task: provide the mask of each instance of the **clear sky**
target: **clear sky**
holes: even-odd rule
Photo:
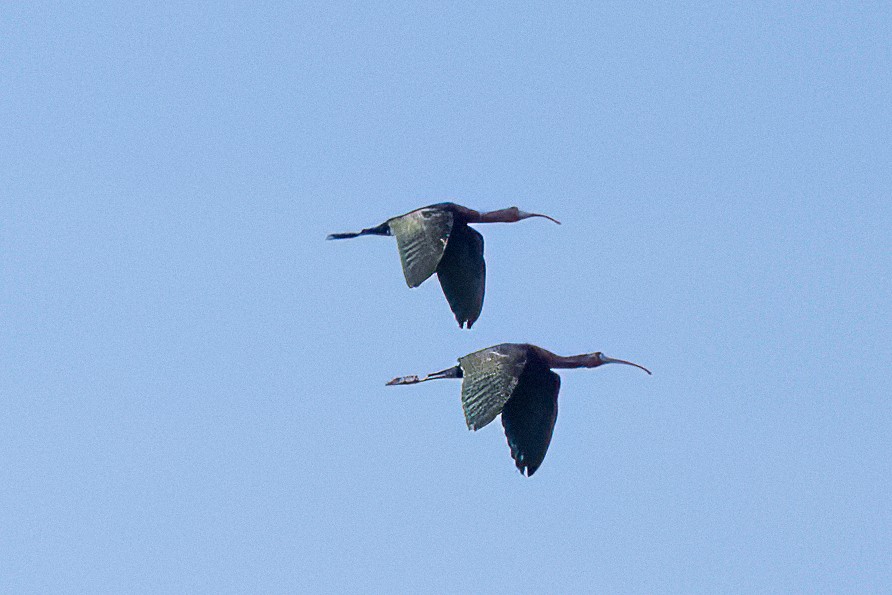
[[[892,27],[889,3],[728,4],[460,3],[21,3],[6,4],[0,16],[0,591],[339,592],[877,592],[892,588]],[[498,421],[474,434],[464,427],[457,380],[385,388],[391,376],[443,370],[464,354],[499,342],[532,342],[562,354],[599,351],[645,364],[654,376],[623,366],[564,371],[556,433],[543,466],[528,480],[516,471]],[[409,291],[391,237],[324,242],[325,234],[377,225],[389,217],[445,199],[483,210],[515,205],[563,220],[477,226],[486,237],[487,295],[482,316],[471,331],[459,331],[435,280]]]

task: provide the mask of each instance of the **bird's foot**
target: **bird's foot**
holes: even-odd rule
[[[412,384],[417,383],[421,381],[417,375],[411,375],[407,376],[399,377],[393,379],[386,383],[387,386],[408,384]]]

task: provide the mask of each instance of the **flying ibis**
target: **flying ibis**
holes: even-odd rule
[[[557,415],[557,402],[561,378],[551,369],[572,368],[592,368],[611,363],[635,366],[650,374],[649,370],[635,363],[608,357],[600,352],[570,356],[560,356],[534,345],[505,343],[490,347],[459,358],[459,365],[424,377],[408,376],[394,378],[386,385],[404,385],[445,378],[462,378],[461,400],[467,425],[470,430],[477,430],[487,425],[500,413],[511,454],[520,473],[531,477],[542,463],[551,440]]]
[[[389,219],[380,225],[357,232],[330,234],[327,239],[345,239],[365,235],[395,236],[406,282],[410,288],[417,287],[436,272],[443,291],[460,327],[470,328],[479,317],[484,299],[485,285],[484,243],[482,235],[468,224],[475,223],[515,222],[532,217],[542,217],[560,223],[547,215],[524,212],[515,207],[486,212],[480,212],[452,203],[440,203],[415,210],[403,215]]]

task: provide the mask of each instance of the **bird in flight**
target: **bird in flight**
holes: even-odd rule
[[[561,356],[531,344],[504,343],[481,350],[459,358],[459,365],[421,378],[413,375],[394,378],[387,385],[405,385],[445,378],[462,378],[461,400],[468,429],[477,430],[487,425],[500,413],[511,454],[520,473],[531,477],[542,463],[551,440],[557,415],[557,400],[560,387],[560,378],[552,368],[592,368],[610,363],[631,365],[651,374],[649,370],[635,363],[608,357],[600,352],[570,356]]]
[[[410,288],[417,287],[436,272],[446,298],[460,328],[471,328],[481,313],[485,290],[484,242],[482,235],[467,224],[476,223],[514,222],[533,217],[542,217],[559,224],[560,222],[546,215],[524,212],[515,207],[486,212],[480,212],[452,203],[440,203],[415,210],[403,215],[389,219],[380,225],[357,232],[332,234],[326,238],[331,240],[352,238],[365,235],[395,236],[406,282]]]

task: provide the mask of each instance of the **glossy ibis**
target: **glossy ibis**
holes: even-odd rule
[[[452,203],[440,203],[415,210],[403,215],[389,219],[380,225],[353,233],[330,234],[327,239],[345,239],[365,235],[395,236],[406,282],[410,288],[417,287],[436,272],[443,291],[461,329],[466,323],[468,330],[479,317],[484,299],[485,283],[484,243],[482,235],[467,224],[476,223],[515,222],[532,217],[542,217],[560,223],[547,215],[523,212],[516,207],[487,212],[480,212]]]
[[[607,357],[600,352],[571,356],[560,356],[534,345],[506,343],[487,348],[459,358],[459,365],[424,377],[408,376],[395,378],[386,385],[415,384],[429,380],[445,378],[463,378],[461,400],[467,425],[470,430],[477,430],[487,425],[500,413],[512,457],[521,473],[531,476],[541,464],[550,443],[557,415],[557,401],[561,378],[551,368],[591,368],[610,363],[626,364],[637,367],[651,374],[646,368],[632,362]]]

